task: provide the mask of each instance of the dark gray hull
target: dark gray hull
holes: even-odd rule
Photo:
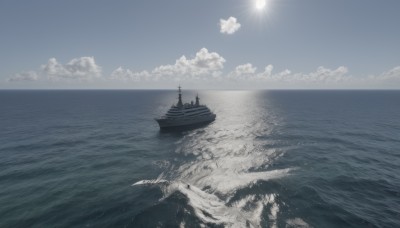
[[[216,116],[215,114],[211,114],[211,115],[204,116],[190,117],[186,117],[174,119],[165,119],[167,118],[156,119],[161,129],[167,128],[182,127],[194,125],[211,122],[215,120]]]

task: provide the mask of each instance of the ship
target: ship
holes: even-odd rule
[[[196,125],[209,123],[215,120],[216,116],[206,105],[200,104],[200,99],[198,95],[196,95],[195,102],[187,103],[182,103],[182,95],[181,88],[179,85],[178,90],[178,103],[172,106],[167,112],[164,116],[155,119],[158,123],[160,128],[162,129],[178,127],[183,127]]]

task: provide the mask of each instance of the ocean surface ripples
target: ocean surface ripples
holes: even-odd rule
[[[400,92],[394,91],[203,91],[198,94],[217,115],[216,121],[205,126],[161,132],[153,118],[166,111],[176,95],[174,91],[0,91],[0,124],[4,130],[0,134],[0,184],[0,227],[202,227],[400,227],[400,168],[400,104]],[[196,91],[186,91],[183,98],[194,98]]]

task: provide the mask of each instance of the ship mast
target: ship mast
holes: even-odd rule
[[[178,95],[179,93],[178,99],[177,107],[178,105],[178,107],[182,107],[183,106],[182,99],[181,88],[179,84],[178,91]]]
[[[199,100],[200,100],[198,96],[198,93],[196,96],[196,101],[195,105],[198,106],[200,105]]]

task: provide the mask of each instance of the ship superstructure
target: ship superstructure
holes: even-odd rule
[[[209,108],[205,105],[200,104],[200,99],[197,94],[195,104],[193,101],[190,103],[182,103],[182,95],[181,88],[179,85],[178,90],[178,103],[170,108],[165,115],[160,118],[156,119],[160,127],[160,128],[177,127],[190,125],[211,122],[215,120],[216,116],[215,114],[211,112]]]

